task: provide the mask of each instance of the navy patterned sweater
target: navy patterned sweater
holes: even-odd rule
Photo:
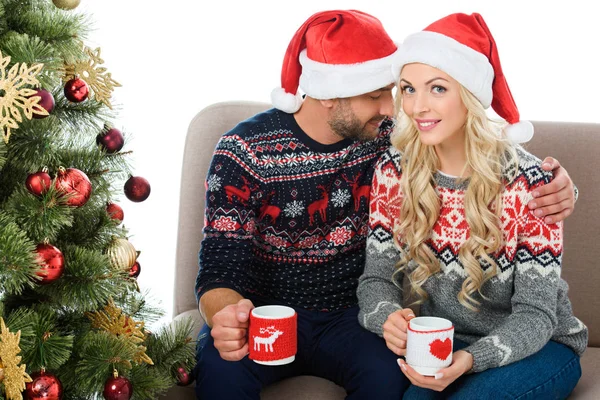
[[[256,302],[288,305],[312,310],[329,311],[355,306],[358,279],[364,269],[370,187],[376,161],[389,146],[392,121],[384,120],[377,139],[367,142],[357,142],[346,139],[331,145],[323,145],[310,138],[297,124],[293,115],[272,109],[246,120],[222,136],[216,148],[206,181],[206,202],[204,236],[199,254],[199,271],[196,282],[197,300],[207,291],[216,288],[229,288]]]

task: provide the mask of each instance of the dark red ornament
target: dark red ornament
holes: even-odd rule
[[[65,85],[64,90],[64,94],[66,98],[72,102],[82,102],[88,97],[89,93],[89,89],[85,81],[79,78],[75,78],[68,81]]]
[[[109,203],[106,208],[106,210],[110,217],[114,220],[119,221],[119,223],[123,221],[124,217],[124,213],[122,208],[117,204],[113,203]]]
[[[121,150],[124,144],[124,138],[122,134],[118,129],[105,126],[105,128],[96,138],[96,143],[102,147],[106,152],[110,154],[115,153]]]
[[[139,263],[139,262],[136,261],[130,269],[129,272],[129,276],[133,278],[137,278],[140,275],[141,271],[141,267]]]
[[[190,384],[193,380],[190,375],[186,370],[184,367],[179,367],[177,370],[177,381],[178,379],[177,385],[182,386],[186,386]]]
[[[60,167],[55,180],[55,187],[64,195],[68,195],[67,202],[68,205],[78,207],[83,206],[89,199],[92,192],[92,186],[90,181],[86,174],[78,169],[72,168],[65,169]]]
[[[26,187],[33,195],[40,196],[46,193],[50,187],[51,183],[51,179],[49,174],[47,172],[47,168],[43,168],[42,170],[31,174],[27,176],[26,183]]]
[[[26,383],[25,396],[25,400],[60,400],[62,397],[62,393],[63,389],[60,380],[53,374],[44,371],[40,371],[31,374],[32,382]]]
[[[131,382],[127,379],[123,377],[119,377],[119,375],[108,378],[104,386],[103,396],[107,400],[129,400],[133,394],[133,390]]]
[[[64,268],[64,257],[61,251],[53,245],[46,243],[41,243],[36,246],[37,258],[37,262],[41,267],[37,274],[43,279],[35,281],[40,284],[49,284],[57,280],[63,274]]]
[[[53,110],[55,106],[55,101],[53,95],[49,91],[42,89],[38,89],[35,94],[30,97],[37,96],[41,98],[38,104],[50,114]],[[42,115],[33,113],[33,118],[40,119],[46,118],[49,115]]]
[[[141,202],[147,199],[150,194],[151,188],[149,182],[145,178],[137,176],[139,177],[130,177],[127,181],[124,186],[124,190],[126,197],[130,200],[134,202]]]

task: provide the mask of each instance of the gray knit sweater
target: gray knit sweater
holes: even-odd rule
[[[541,169],[539,160],[518,148],[519,166],[516,178],[506,184],[502,199],[502,223],[504,247],[494,258],[498,266],[498,274],[483,285],[482,292],[486,298],[476,295],[481,304],[478,311],[472,311],[460,304],[457,297],[466,274],[458,257],[459,249],[469,236],[469,228],[465,219],[464,196],[469,181],[458,184],[456,180],[440,173],[436,174],[436,188],[441,200],[440,216],[427,243],[441,262],[441,271],[428,279],[423,286],[429,297],[421,306],[420,315],[436,316],[450,319],[455,327],[455,337],[470,344],[465,350],[472,354],[474,361],[473,370],[477,372],[518,361],[538,351],[550,340],[565,344],[581,355],[587,346],[588,334],[587,327],[573,315],[570,302],[567,296],[568,285],[560,276],[562,252],[562,224],[548,224],[528,211],[527,203],[532,197],[530,193],[537,187],[549,182],[552,176]],[[358,295],[360,308],[359,321],[362,326],[382,336],[382,325],[390,314],[402,308],[403,298],[399,285],[404,276],[395,274],[396,285],[392,280],[395,265],[401,257],[392,237],[394,221],[398,216],[402,195],[399,189],[401,154],[391,147],[379,160],[371,190],[370,218],[365,271],[359,280]]]

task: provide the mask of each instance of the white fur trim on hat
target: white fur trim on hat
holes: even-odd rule
[[[508,139],[514,143],[525,143],[532,139],[534,132],[534,127],[530,121],[521,121],[514,124],[507,125],[504,130]]]
[[[301,106],[303,101],[302,97],[299,93],[293,94],[285,92],[283,88],[279,87],[272,90],[271,97],[272,105],[276,108],[287,113],[294,113],[299,110]]]
[[[397,64],[398,50],[388,56],[382,58],[354,64],[327,64],[308,59],[306,48],[300,53],[299,60],[302,66],[302,71],[299,82],[300,88],[310,97],[321,100],[351,97],[371,92],[396,82],[397,77],[392,67]]]
[[[492,85],[494,78],[494,70],[487,57],[481,53],[449,37],[439,33],[427,31],[423,31],[408,36],[399,49],[399,69],[401,70],[404,65],[412,63],[423,63],[444,71],[470,91],[482,104],[486,109],[490,106],[493,98]]]

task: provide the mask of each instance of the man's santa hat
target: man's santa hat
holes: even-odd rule
[[[443,71],[454,78],[474,95],[486,109],[491,105],[495,112],[510,124],[505,131],[511,141],[521,143],[529,141],[533,135],[533,125],[528,121],[520,121],[520,115],[502,70],[496,44],[482,16],[476,13],[469,15],[457,13],[445,17],[435,22],[420,32],[408,36],[400,48],[400,69],[408,63],[423,63]]]
[[[353,10],[323,11],[313,15],[297,30],[286,51],[281,74],[281,87],[274,89],[271,95],[273,106],[285,112],[292,113],[298,111],[303,100],[298,92],[298,86],[309,96],[316,99],[346,98],[370,92],[396,82],[399,73],[396,60],[399,49],[386,32],[378,19],[368,14]]]

